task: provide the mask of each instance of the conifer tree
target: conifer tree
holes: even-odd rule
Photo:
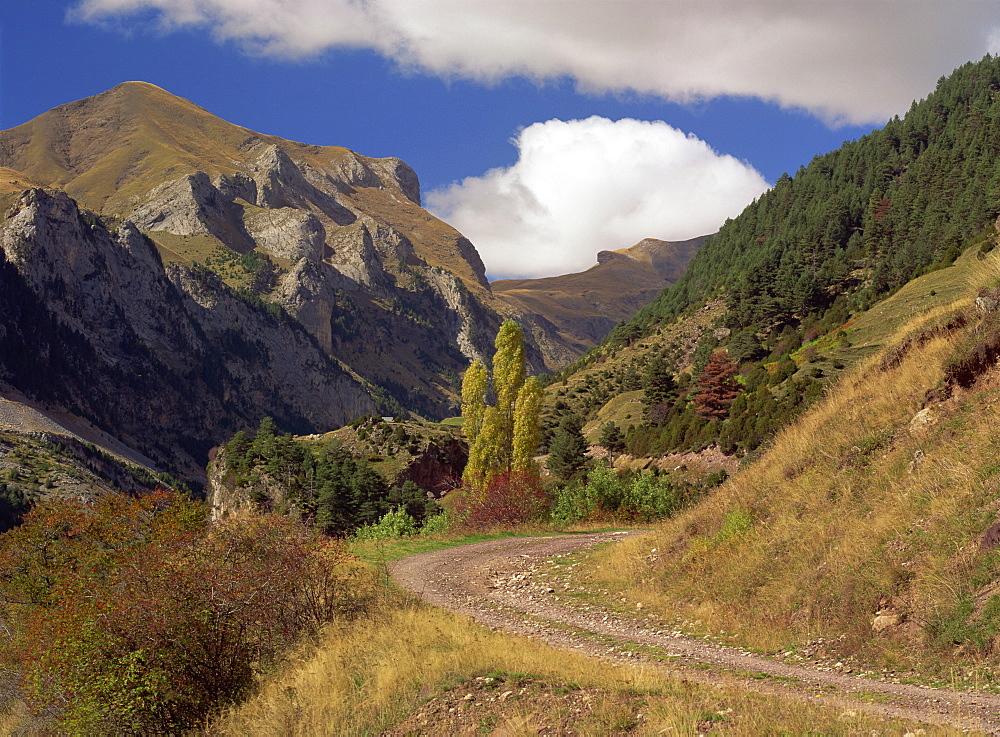
[[[570,414],[563,417],[550,445],[547,464],[548,470],[564,478],[568,478],[583,466],[586,461],[587,444],[582,434],[582,422],[576,415]]]
[[[613,421],[609,421],[602,426],[601,432],[597,443],[602,446],[611,453],[619,453],[624,451],[626,446],[625,439],[625,435],[617,424]]]
[[[736,366],[728,357],[724,351],[715,352],[697,380],[698,391],[694,399],[697,416],[712,419],[720,419],[727,416],[729,406],[741,392],[739,385],[734,378],[738,370]]]

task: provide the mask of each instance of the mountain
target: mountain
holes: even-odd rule
[[[495,280],[490,285],[494,294],[523,313],[541,315],[557,327],[560,336],[582,353],[598,344],[620,321],[627,320],[658,295],[663,288],[675,282],[683,273],[688,263],[708,237],[704,236],[686,241],[672,242],[648,238],[631,247],[614,251],[601,251],[598,255],[598,264],[583,272],[546,278]]]
[[[479,254],[465,237],[421,208],[417,174],[398,158],[367,158],[344,148],[291,142],[234,125],[153,85],[130,81],[104,93],[56,108],[0,135],[0,317],[0,381],[39,404],[79,415],[165,467],[200,476],[208,449],[241,428],[255,427],[263,415],[272,415],[283,431],[323,432],[369,412],[439,418],[456,413],[459,376],[470,361],[489,355],[499,323],[509,315],[521,320],[529,334],[529,361],[534,371],[556,369],[579,354],[543,316],[524,314],[492,295]]]
[[[793,176],[783,175],[774,187],[726,224],[697,251],[684,274],[627,322],[615,328],[603,344],[559,375],[561,382],[550,387],[548,423],[558,422],[558,414],[573,410],[594,422],[614,419],[631,428],[628,446],[635,456],[697,450],[716,445],[730,455],[752,452],[819,396],[832,379],[877,348],[857,325],[862,312],[918,277],[949,268],[961,256],[983,258],[998,242],[994,225],[1000,212],[1000,184],[995,163],[1000,154],[1000,59],[991,57],[959,68],[903,117],[891,120],[883,129],[815,158]],[[911,302],[908,309],[923,311],[939,304],[943,296],[934,289]]]
[[[3,281],[0,392],[23,392],[35,405],[80,417],[165,469],[202,479],[207,449],[270,415],[285,432],[321,433],[370,412],[437,419],[456,414],[460,376],[469,362],[491,355],[493,338],[503,318],[514,317],[525,327],[531,371],[550,372],[567,365],[680,272],[698,242],[671,244],[649,240],[631,249],[604,253],[595,269],[541,286],[523,282],[493,293],[477,250],[463,235],[422,209],[416,172],[397,158],[367,158],[344,148],[297,143],[243,128],[150,84],[128,81],[102,94],[63,105],[0,135],[0,277]]]
[[[221,120],[189,102],[147,84],[132,81],[100,95],[54,109],[25,125],[0,133],[0,163],[63,191],[113,225],[127,219],[154,239],[165,263],[189,265],[258,252],[278,275],[256,289],[282,305],[316,336],[324,350],[354,353],[358,370],[429,395],[439,394],[441,380],[402,371],[381,375],[386,336],[348,327],[396,323],[413,311],[451,332],[444,344],[430,335],[414,335],[415,342],[444,353],[443,368],[461,365],[460,356],[478,356],[484,342],[475,335],[483,313],[482,297],[488,293],[482,264],[472,245],[457,232],[419,208],[419,184],[413,171],[398,159],[370,159],[338,147],[309,146],[259,134]],[[396,363],[409,366],[418,357],[399,355]],[[409,319],[411,332],[421,332],[417,321]],[[420,405],[416,397],[400,396],[411,405]]]
[[[169,470],[198,478],[209,448],[262,414],[270,414],[289,428],[330,427],[375,408],[367,388],[321,349],[316,339],[294,320],[238,296],[208,270],[163,264],[154,243],[128,221],[113,234],[64,193],[33,188],[16,195],[0,227],[0,312],[3,382],[35,400],[86,419]]]

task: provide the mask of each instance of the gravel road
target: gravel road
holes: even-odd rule
[[[1000,733],[1000,695],[983,692],[938,689],[850,675],[828,666],[807,666],[690,638],[647,617],[611,611],[591,603],[581,605],[565,594],[580,586],[553,573],[548,561],[643,532],[632,531],[502,539],[411,556],[396,563],[392,569],[393,580],[431,604],[464,614],[493,629],[528,636],[552,645],[620,662],[653,664],[697,682],[741,681],[754,691],[788,695],[817,703],[958,728]]]

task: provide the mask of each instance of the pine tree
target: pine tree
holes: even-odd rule
[[[604,447],[611,453],[619,453],[625,451],[625,435],[617,424],[612,421],[605,423],[602,427],[600,435],[598,440],[598,444]]]
[[[738,369],[724,351],[718,351],[713,355],[696,381],[698,388],[694,398],[696,415],[710,419],[721,419],[727,416],[729,406],[741,392],[739,385],[735,379]]]
[[[587,444],[582,434],[582,421],[575,415],[571,414],[563,417],[550,445],[547,466],[549,471],[565,479],[570,477],[583,466],[586,461]]]
[[[642,383],[644,392],[642,400],[645,405],[650,406],[665,403],[671,403],[677,398],[677,388],[674,377],[667,364],[661,356],[656,356],[649,361]]]

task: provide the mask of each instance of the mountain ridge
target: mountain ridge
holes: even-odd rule
[[[597,264],[582,272],[534,279],[505,279],[492,281],[490,285],[496,295],[524,311],[543,314],[556,325],[562,335],[583,351],[595,347],[619,322],[629,318],[681,276],[690,260],[710,235],[681,241],[670,241],[648,238],[631,247],[597,253]]]
[[[338,146],[314,146],[259,133],[223,120],[199,106],[148,83],[127,82],[98,95],[62,105],[0,135],[0,242],[9,294],[19,294],[27,306],[3,304],[10,326],[0,340],[19,359],[5,361],[0,378],[38,403],[74,411],[169,468],[184,468],[201,477],[207,448],[270,413],[285,431],[324,432],[368,411],[437,419],[458,413],[459,376],[471,360],[487,358],[501,320],[512,316],[524,325],[531,371],[552,371],[576,358],[589,344],[575,340],[562,315],[547,315],[493,293],[477,250],[461,233],[421,208],[418,175],[399,158],[369,158]],[[52,383],[40,381],[30,354],[58,354],[65,374]],[[309,410],[291,380],[318,388],[331,412]],[[148,402],[164,402],[178,422],[168,432],[161,424],[170,420],[141,409]],[[332,401],[328,381],[313,375],[318,366],[345,389],[345,402]],[[193,412],[176,388],[186,384],[204,408]],[[132,359],[143,369],[133,380],[119,368]],[[118,393],[108,393],[98,366],[117,383]],[[605,319],[589,332],[591,342],[611,324]],[[46,328],[39,332],[22,322],[29,318]],[[203,377],[191,370],[207,360]],[[163,339],[181,330],[185,340]],[[278,348],[283,340],[291,347],[287,356]]]

